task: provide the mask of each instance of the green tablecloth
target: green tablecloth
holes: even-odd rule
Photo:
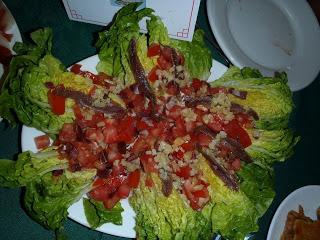
[[[291,122],[292,126],[302,138],[296,149],[294,156],[284,163],[275,165],[276,173],[276,198],[265,215],[260,221],[260,231],[255,235],[255,239],[266,239],[268,228],[273,215],[280,202],[292,191],[302,186],[312,184],[320,184],[319,163],[319,138],[320,130],[318,118],[320,114],[319,100],[320,86],[320,76],[308,87],[301,91],[294,93],[294,100],[296,107],[293,113]],[[62,1],[56,0],[3,0],[14,16],[25,41],[29,33],[40,27],[48,26],[54,29],[54,55],[60,59],[67,66],[96,53],[93,43],[98,33],[103,27],[69,20],[63,6]],[[19,198],[21,190],[0,189],[0,239],[4,240],[15,239],[24,240],[53,239],[53,234],[30,219],[22,209]],[[21,127],[14,129],[6,128],[4,123],[0,123],[0,158],[13,158],[20,150],[20,133]],[[65,225],[71,240],[108,239],[122,239],[94,231],[80,225],[68,219]],[[202,1],[198,19],[198,25],[205,29],[209,37],[213,38],[206,15],[204,0]],[[222,60],[215,49],[211,48],[214,58],[221,62]]]

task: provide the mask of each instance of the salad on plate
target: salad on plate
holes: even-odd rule
[[[96,67],[98,74],[83,70],[81,65],[75,64],[68,70],[52,53],[52,30],[45,28],[31,33],[32,44],[17,43],[14,48],[17,54],[11,61],[8,75],[2,88],[0,98],[0,115],[14,126],[18,121],[45,133],[34,139],[39,152],[27,151],[20,153],[16,161],[4,159],[0,161],[0,187],[25,187],[23,203],[28,214],[46,228],[54,230],[58,238],[63,236],[63,223],[68,215],[68,208],[83,197],[84,210],[89,225],[94,229],[106,223],[122,224],[122,210],[120,199],[127,199],[136,214],[135,232],[138,239],[211,239],[214,233],[229,239],[242,239],[248,234],[258,230],[257,220],[266,212],[274,197],[272,164],[277,161],[283,161],[292,155],[294,146],[299,140],[288,127],[289,117],[293,107],[292,96],[285,73],[276,73],[274,77],[263,77],[256,69],[230,67],[222,77],[212,82],[208,82],[212,60],[210,52],[205,46],[201,29],[195,32],[192,42],[186,42],[170,39],[162,22],[149,8],[136,11],[139,4],[133,3],[121,9],[109,29],[100,33],[96,45],[99,52],[99,62]],[[148,34],[139,34],[139,22],[146,17]]]

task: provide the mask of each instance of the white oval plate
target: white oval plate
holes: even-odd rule
[[[306,0],[301,0],[214,0],[207,0],[207,11],[210,24],[216,39],[223,51],[233,64],[240,67],[249,66],[260,70],[264,76],[272,76],[275,71],[287,71],[289,84],[292,91],[300,90],[310,84],[316,77],[320,69],[320,30],[318,22]]]
[[[95,230],[105,233],[110,234],[117,236],[131,238],[136,238],[136,233],[134,229],[135,225],[135,213],[129,204],[128,199],[123,199],[125,200],[121,200],[121,204],[124,209],[122,213],[123,223],[121,226],[109,223],[105,224]],[[34,140],[35,137],[44,134],[40,131],[23,125],[21,137],[22,152],[23,151],[31,150],[29,151],[37,152]],[[85,226],[89,227],[88,223],[85,216],[82,202],[82,198],[80,200],[72,205],[68,210],[68,217],[81,224]],[[97,73],[95,68],[99,60],[97,55],[92,56],[79,62],[82,66],[81,70],[86,70],[93,73]],[[208,81],[212,81],[220,77],[227,69],[227,67],[218,62],[213,59],[213,66],[211,70],[211,75]]]
[[[7,21],[7,28],[5,31],[6,33],[11,34],[13,35],[12,40],[9,42],[0,35],[0,45],[1,45],[9,49],[14,53],[12,50],[13,47],[16,42],[22,42],[22,40],[20,32],[15,20],[11,13],[4,3],[0,0],[0,8],[3,9],[1,8],[5,9],[5,17]],[[4,65],[0,64],[0,80],[3,74],[3,66]]]
[[[282,233],[286,222],[288,212],[292,210],[297,211],[300,204],[303,207],[305,215],[315,220],[317,219],[316,212],[320,205],[320,185],[309,185],[300,188],[296,190],[287,196],[280,205],[277,210],[273,218],[268,231],[267,240],[271,240],[280,239]]]

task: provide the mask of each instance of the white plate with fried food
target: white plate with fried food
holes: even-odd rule
[[[313,220],[317,220],[317,211],[320,206],[320,185],[310,185],[299,188],[287,196],[280,205],[277,210],[272,220],[268,233],[267,240],[281,239],[281,236],[285,228],[286,223],[288,214],[291,211],[299,212],[299,206],[303,207],[304,215],[312,219]]]

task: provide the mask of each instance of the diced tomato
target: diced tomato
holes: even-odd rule
[[[118,135],[117,128],[114,126],[108,126],[110,127],[106,127],[103,131],[104,139],[105,143],[109,144],[116,143],[118,140]]]
[[[192,170],[190,166],[183,166],[185,167],[180,167],[180,168],[175,174],[178,176],[186,179],[190,177],[191,175],[191,170]]]
[[[160,68],[164,70],[167,70],[171,68],[173,64],[170,61],[166,60],[166,59],[163,55],[159,55],[161,56],[157,59],[157,62]]]
[[[179,85],[173,80],[169,82],[166,86],[166,91],[169,95],[173,95],[174,96],[178,94],[179,92]]]
[[[196,78],[195,77],[192,81],[192,84],[191,84],[195,91],[197,91],[201,88],[202,84],[202,81]]]
[[[191,179],[186,179],[183,185],[183,191],[186,196],[188,199],[191,207],[195,210],[199,210],[210,200],[208,191],[205,186],[200,183],[202,182],[198,182],[198,184],[193,184],[191,181]],[[200,190],[196,190],[195,187],[200,184],[204,187]],[[201,198],[204,200],[200,202],[199,202],[199,198]]]
[[[180,117],[176,119],[175,123],[175,127],[172,128],[172,134],[175,138],[180,137],[182,137],[186,135],[187,134],[184,120]]]
[[[184,152],[182,150],[178,150],[178,151],[173,152],[173,156],[177,159],[179,160],[183,160],[184,156]]]
[[[192,141],[188,141],[188,142],[182,144],[181,146],[186,152],[189,151],[193,151],[194,149],[194,143]]]
[[[176,119],[181,118],[182,112],[181,114],[182,108],[183,107],[176,105],[174,105],[169,111],[167,115],[169,117],[173,119]]]
[[[129,174],[128,179],[128,185],[132,188],[137,188],[139,184],[140,178],[140,170],[138,169],[134,171]]]
[[[105,118],[104,114],[100,112],[96,112],[92,117],[92,120],[91,120],[94,124],[98,124],[96,123],[101,122],[105,120]]]
[[[120,95],[123,101],[127,104],[132,101],[133,101],[133,100],[136,96],[136,95],[130,88],[127,88],[123,89],[120,93]]]
[[[147,55],[148,57],[152,57],[155,56],[160,55],[161,49],[161,48],[160,44],[154,43],[152,43],[148,48]]]
[[[208,127],[212,129],[214,131],[219,132],[223,130],[223,124],[224,126],[223,120],[220,116],[216,114],[213,114],[211,115],[212,117],[207,125],[208,125]]]
[[[117,194],[119,198],[124,199],[128,197],[130,193],[131,189],[125,182],[124,184],[122,184],[119,188],[116,193]]]
[[[230,138],[232,138],[236,140],[245,148],[251,145],[251,140],[248,133],[238,124],[237,120],[233,119],[233,120],[228,123],[228,124],[224,126],[224,130]]]
[[[154,66],[148,74],[148,78],[150,82],[156,82],[154,81],[158,80],[157,70],[160,68],[158,66]]]
[[[156,167],[154,166],[156,166],[153,156],[149,154],[144,154],[140,156],[140,160],[143,166],[144,171],[147,173],[155,172],[156,174],[157,170]]]
[[[62,142],[71,142],[76,141],[77,137],[77,135],[74,128],[74,124],[70,123],[65,123],[60,131],[59,136],[59,140]]]
[[[157,137],[161,135],[163,130],[164,129],[158,128],[151,128],[149,131],[152,136]]]
[[[100,73],[96,75],[91,73],[89,78],[92,79],[93,83],[97,85],[103,86],[108,89],[109,88],[113,85],[105,80],[111,79],[111,77],[106,74],[102,72]],[[87,73],[89,73],[88,71]]]
[[[98,186],[91,191],[90,190],[89,196],[94,199],[99,201],[103,201],[108,199],[110,195],[115,193],[119,188],[121,185],[125,184],[126,180],[126,176],[122,175],[115,176],[109,175],[108,177],[100,180],[96,183],[94,183],[94,186]]]
[[[109,192],[107,191],[105,186],[103,184],[102,186],[95,188],[88,193],[89,197],[95,200],[100,201],[104,201],[108,199],[109,197]]]
[[[193,192],[193,195],[198,198],[207,198],[209,195],[209,193],[206,187],[202,188],[204,189],[198,190]]]
[[[241,169],[241,163],[240,159],[236,158],[231,164],[231,165],[233,169],[233,170],[238,171]]]
[[[212,140],[212,137],[209,136],[205,134],[199,134],[198,137],[198,142],[200,146],[208,147]]]
[[[199,210],[200,208],[200,206],[198,204],[198,199],[192,194],[193,190],[193,186],[190,179],[188,179],[184,182],[183,187],[183,191],[189,201],[191,207],[195,210]]]
[[[136,127],[139,131],[149,129],[150,127],[146,121],[146,120],[142,118],[143,119],[139,119],[136,124]]]
[[[94,188],[102,186],[105,184],[104,180],[101,178],[99,178],[95,180],[93,184],[93,186]]]
[[[160,135],[164,134],[168,126],[167,127],[167,122],[165,121],[159,121],[161,122],[154,123],[154,127],[151,127],[149,131],[151,136],[155,137],[159,137]]]
[[[251,117],[247,114],[243,113],[237,113],[235,116],[235,117],[240,125],[241,126],[247,128],[253,127],[252,126],[252,121]]]
[[[42,136],[38,136],[34,138],[34,139],[37,149],[42,149],[48,147],[50,144],[50,138],[46,135],[40,135]]]
[[[132,148],[132,153],[137,154],[148,149],[149,147],[148,143],[145,138],[139,137],[135,142]]]
[[[63,115],[65,112],[65,97],[56,95],[49,91],[48,94],[48,101],[51,107],[51,110],[54,114],[59,115]]]
[[[188,96],[191,96],[194,92],[194,90],[192,86],[184,86],[186,87],[182,87],[180,90],[181,92]]]
[[[135,135],[135,123],[134,118],[130,116],[126,116],[125,118],[120,121],[118,130],[118,141],[122,141],[126,143],[128,143],[132,142]]]
[[[123,180],[127,179],[127,175],[125,167],[119,162],[118,164],[113,164],[112,169],[111,176],[116,177],[121,177],[119,178]]]
[[[79,64],[75,64],[71,67],[70,71],[76,74],[80,74],[81,72],[81,66],[83,66]]]
[[[85,132],[85,138],[89,140],[90,141],[98,142],[102,142],[104,139],[104,135],[103,135],[101,130],[99,129],[91,128],[87,128]]]
[[[136,113],[141,113],[145,111],[145,97],[141,95],[136,95],[132,102],[132,107]]]
[[[145,185],[150,188],[154,186],[154,183],[151,177],[151,176],[148,175],[145,181]]]
[[[110,209],[111,209],[120,201],[120,197],[116,194],[115,194],[103,202],[105,207],[105,208]]]
[[[94,163],[98,160],[98,156],[93,153],[91,148],[89,144],[84,143],[80,142],[76,142],[72,144],[76,147],[77,151],[77,160],[81,167],[92,168],[94,167]]]

